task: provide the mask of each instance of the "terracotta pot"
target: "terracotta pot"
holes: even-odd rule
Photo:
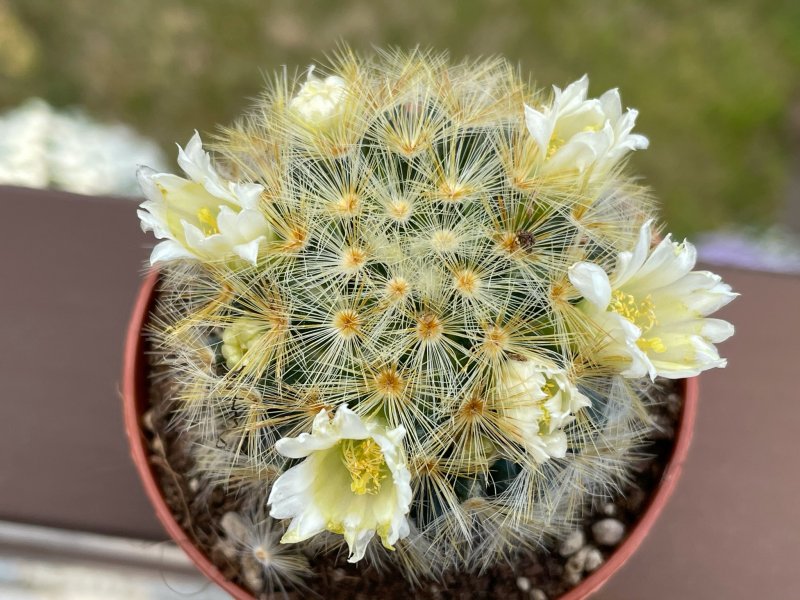
[[[169,534],[204,574],[238,600],[253,600],[253,596],[241,587],[226,579],[205,554],[198,549],[176,521],[164,498],[149,458],[149,450],[141,425],[141,418],[149,406],[148,363],[143,351],[144,341],[142,334],[153,300],[158,273],[154,270],[148,274],[141,287],[127,331],[123,370],[123,404],[125,425],[133,460],[158,518]],[[581,600],[587,598],[598,589],[619,569],[624,565],[646,537],[676,486],[688,453],[696,416],[698,393],[697,378],[682,381],[684,403],[681,418],[676,431],[674,448],[659,485],[651,495],[645,510],[626,538],[602,566],[559,600]]]

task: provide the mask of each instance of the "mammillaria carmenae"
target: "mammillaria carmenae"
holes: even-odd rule
[[[645,408],[655,377],[681,378],[724,363],[713,346],[733,333],[730,324],[705,317],[735,296],[715,275],[695,271],[692,245],[657,239],[651,195],[624,171],[627,153],[647,147],[647,139],[632,132],[637,111],[623,111],[617,90],[589,99],[587,77],[551,94],[534,88],[502,59],[450,64],[445,56],[423,52],[386,52],[367,60],[343,49],[321,77],[313,69],[296,81],[280,74],[248,115],[214,139],[215,161],[194,136],[179,160],[189,179],[142,170],[139,176],[148,198],[140,212],[143,225],[162,239],[150,259],[161,267],[159,294],[150,331],[179,425],[192,437],[198,476],[235,487],[253,505],[269,511],[283,542],[310,556],[346,544],[350,561],[393,562],[412,580],[453,570],[480,570],[566,534],[592,496],[609,494],[625,475],[627,457],[648,427]]]

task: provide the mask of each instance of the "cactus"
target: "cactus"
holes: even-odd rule
[[[167,382],[176,423],[193,441],[197,474],[269,511],[287,549],[312,556],[345,546],[350,561],[395,565],[413,582],[454,570],[480,572],[523,551],[552,546],[575,526],[591,498],[611,495],[626,477],[630,457],[649,428],[647,410],[657,377],[684,377],[724,363],[713,346],[733,332],[728,323],[704,317],[733,298],[731,289],[710,273],[692,271],[695,253],[689,243],[653,242],[655,204],[648,190],[626,172],[627,153],[647,147],[645,137],[631,133],[637,112],[623,112],[615,89],[596,99],[587,98],[588,78],[549,93],[534,88],[501,58],[451,64],[446,56],[428,52],[381,52],[368,60],[344,48],[332,58],[325,77],[313,69],[293,79],[280,73],[249,113],[214,139],[214,161],[196,136],[178,156],[188,179],[142,169],[139,180],[148,198],[140,212],[143,226],[162,238],[151,259],[162,268],[158,298],[149,330],[155,361]]]

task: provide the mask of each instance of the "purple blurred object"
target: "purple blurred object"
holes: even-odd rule
[[[759,271],[792,274],[800,274],[800,240],[798,236],[777,228],[774,228],[758,235],[743,231],[726,231],[705,233],[699,236],[697,246],[699,261],[708,265],[723,266],[730,266]]]

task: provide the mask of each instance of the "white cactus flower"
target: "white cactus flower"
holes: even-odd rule
[[[569,85],[563,90],[554,85],[554,97],[551,105],[537,110],[525,104],[525,118],[528,131],[535,141],[539,151],[538,170],[542,175],[565,171],[575,171],[582,173],[591,169],[591,175],[600,175],[609,171],[630,151],[648,148],[649,142],[645,136],[631,133],[639,111],[630,108],[623,114],[618,89],[607,90],[599,99],[587,99],[589,80],[585,74],[581,79]]]
[[[734,333],[734,327],[726,321],[706,317],[728,303],[738,295],[717,275],[707,271],[692,271],[696,262],[696,250],[689,242],[675,243],[667,236],[651,251],[651,220],[642,225],[634,251],[619,253],[614,271],[609,277],[599,265],[587,262],[576,263],[569,270],[569,280],[585,299],[578,305],[596,323],[604,338],[598,357],[608,361],[619,361],[623,364],[622,375],[629,377],[658,376],[674,379],[694,376],[707,369],[726,366],[726,361],[720,357],[714,344],[722,342]]]
[[[264,186],[252,183],[237,183],[224,180],[215,170],[209,154],[203,151],[200,135],[196,132],[184,150],[179,147],[178,163],[190,179],[166,173],[158,173],[146,167],[141,167],[136,175],[147,200],[141,204],[138,213],[143,231],[152,231],[156,237],[163,240],[154,247],[150,259],[151,264],[181,258],[209,260],[230,258],[236,256],[252,264],[256,263],[260,247],[270,236],[271,228],[258,208],[259,198]]]
[[[563,428],[573,421],[577,412],[590,404],[589,399],[579,391],[564,370],[537,360],[511,360],[505,366],[498,382],[498,394],[505,415],[519,431],[528,451],[537,463],[542,463],[552,458],[564,458],[567,451],[567,437]]]
[[[403,427],[387,430],[375,421],[366,421],[343,404],[332,419],[324,408],[315,418],[311,433],[304,433],[295,438],[283,438],[276,443],[276,450],[285,457],[305,460],[283,473],[274,483],[268,501],[272,518],[293,519],[280,542],[291,543],[303,541],[326,530],[343,536],[349,548],[349,562],[356,562],[362,559],[369,543],[377,532],[385,548],[393,549],[393,544],[410,533],[407,515],[413,498],[402,440],[406,433]]]
[[[304,122],[313,125],[324,125],[341,110],[343,101],[346,97],[347,87],[345,80],[338,76],[331,76],[321,79],[313,75],[313,64],[308,71],[307,81],[303,84],[297,94],[290,102],[290,107],[298,113]]]

